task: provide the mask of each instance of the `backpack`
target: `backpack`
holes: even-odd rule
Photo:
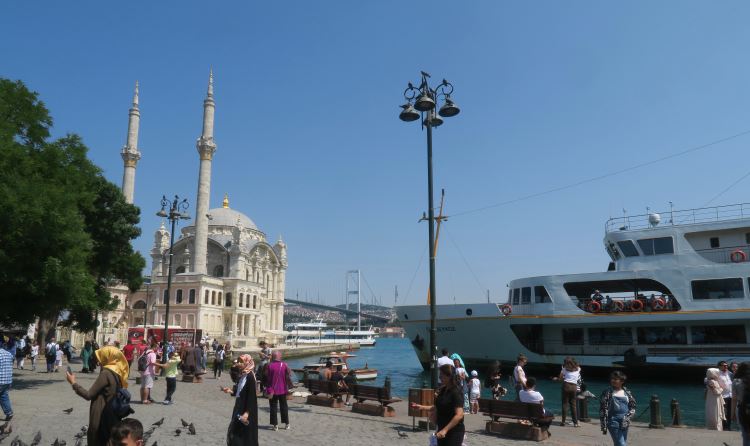
[[[148,352],[151,350],[148,350],[142,354],[138,359],[137,368],[139,372],[144,372],[146,369],[148,365]]]
[[[46,353],[46,356],[49,358],[56,358],[57,348],[57,346],[54,342],[49,348]]]
[[[115,417],[122,419],[127,417],[134,412],[130,405],[131,396],[128,390],[121,387],[119,375],[117,378],[117,389],[114,396],[108,403],[110,409]]]

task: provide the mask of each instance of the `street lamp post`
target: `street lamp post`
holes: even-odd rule
[[[430,75],[422,70],[420,83],[417,88],[410,82],[404,92],[405,104],[401,106],[402,110],[399,117],[402,121],[409,122],[421,120],[422,127],[427,129],[428,206],[429,267],[430,341],[430,358],[431,380],[433,388],[437,388],[438,384],[436,326],[436,296],[435,273],[435,222],[433,198],[432,136],[432,129],[443,124],[442,116],[446,118],[455,116],[461,111],[450,98],[453,91],[453,85],[444,79],[434,88],[430,87],[429,82]],[[442,101],[442,105],[438,109],[438,103]]]
[[[180,200],[176,194],[171,203],[164,195],[161,201],[161,209],[156,215],[163,218],[167,218],[171,224],[170,241],[168,267],[167,289],[167,293],[165,313],[165,325],[162,342],[162,363],[167,363],[167,341],[168,333],[170,300],[171,292],[172,268],[174,236],[176,222],[181,219],[186,220],[190,219],[189,215],[186,211],[189,206],[187,199]]]

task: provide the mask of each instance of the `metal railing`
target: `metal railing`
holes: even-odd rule
[[[750,218],[750,203],[742,203],[729,205],[683,210],[672,210],[661,212],[653,212],[644,214],[611,218],[605,223],[605,232],[611,232],[621,230],[645,229],[645,228],[666,226],[671,225],[683,225],[719,221],[726,221]],[[661,222],[656,225],[652,224],[651,216],[658,213],[661,218]]]
[[[737,246],[720,248],[709,248],[695,251],[707,260],[717,263],[740,263],[732,260],[732,253],[739,251],[744,252],[746,259],[750,258],[750,245]],[[747,260],[740,260],[743,261]]]

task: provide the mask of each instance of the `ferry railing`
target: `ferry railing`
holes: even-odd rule
[[[695,251],[705,259],[717,263],[738,263],[732,260],[732,253],[740,251],[745,254],[745,259],[750,258],[750,245],[741,245],[737,246],[718,248],[708,248]]]
[[[720,221],[727,221],[750,218],[750,203],[741,203],[737,204],[682,210],[673,210],[657,212],[656,211],[644,214],[611,218],[605,223],[605,232],[621,231],[673,225],[682,225],[711,222]],[[662,220],[655,226],[652,222],[652,215],[658,214]]]

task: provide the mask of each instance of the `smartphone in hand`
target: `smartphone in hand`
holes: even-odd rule
[[[73,374],[73,372],[70,366],[68,364],[67,369],[67,373],[72,374]]]

